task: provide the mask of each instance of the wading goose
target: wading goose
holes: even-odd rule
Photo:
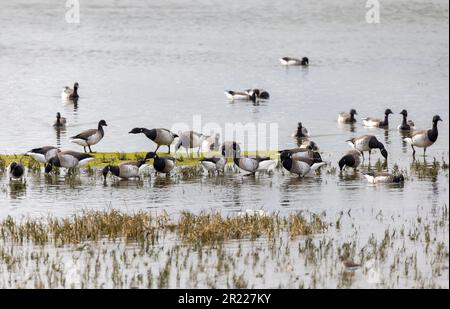
[[[309,59],[306,57],[302,57],[304,58],[300,59],[289,57],[284,57],[280,59],[281,64],[283,65],[290,66],[308,66],[309,64]]]
[[[236,166],[245,171],[250,173],[246,175],[254,175],[258,171],[268,170],[274,164],[276,164],[275,161],[271,160],[270,157],[262,157],[257,155],[255,156],[241,156],[238,144],[234,142],[233,145],[233,161]],[[225,156],[225,152],[222,152],[222,155]]]
[[[283,153],[279,156],[282,158],[282,166],[288,171],[301,177],[303,177],[310,173],[314,172],[314,171],[323,166],[327,164],[320,159],[300,158],[294,159],[292,153]]]
[[[56,155],[49,159],[48,163],[45,168],[45,173],[51,173],[53,166],[68,169],[69,173],[74,169],[79,168],[84,166],[92,161],[96,159],[90,155],[85,153],[81,153],[73,151],[60,151]]]
[[[131,134],[138,134],[142,133],[143,134],[152,141],[157,144],[157,148],[155,150],[156,153],[160,147],[160,146],[165,145],[163,146],[168,146],[168,152],[170,155],[170,145],[173,143],[174,139],[178,137],[178,135],[166,129],[162,128],[149,129],[143,128],[134,128],[128,133]]]
[[[345,112],[341,112],[338,117],[338,122],[341,123],[355,123],[356,121],[355,117],[353,116],[357,115],[357,113],[355,109],[351,109],[349,113]]]
[[[92,153],[91,146],[97,144],[104,136],[104,132],[103,127],[107,125],[105,121],[106,120],[100,120],[98,124],[98,128],[96,129],[90,129],[82,132],[75,136],[71,137],[71,142],[72,142],[84,147],[84,151],[86,152],[86,147],[88,147],[90,152]]]
[[[398,175],[394,175],[386,172],[382,172],[380,173],[369,173],[364,175],[368,182],[373,184],[380,183],[403,183],[404,181],[404,177],[402,174]]]
[[[159,173],[163,173],[168,174],[173,170],[176,165],[176,161],[175,158],[166,156],[162,157],[158,156],[155,152],[150,152],[146,154],[145,161],[150,160],[148,159],[153,159],[153,166],[156,172],[155,171],[156,176]]]
[[[120,163],[118,166],[107,165],[103,170],[102,173],[105,180],[109,172],[110,172],[115,176],[123,179],[136,178],[140,179],[140,172],[147,166],[144,160],[141,160],[137,161],[132,161]]]
[[[362,156],[360,151],[356,149],[351,149],[353,150],[350,150],[342,157],[338,163],[341,173],[345,167],[350,167],[356,170],[361,163],[361,158]]]
[[[211,172],[215,172],[219,173],[221,170],[223,173],[226,164],[227,162],[226,158],[223,156],[214,156],[212,157],[207,157],[200,160],[201,165],[205,168],[206,171]]]
[[[299,148],[296,148],[284,150],[279,151],[280,155],[280,160],[283,161],[289,154],[294,159],[300,159],[300,158],[316,160],[321,163],[322,159],[320,153],[311,149],[298,147]]]
[[[399,113],[403,116],[402,125],[401,123],[398,127],[398,130],[402,132],[410,132],[414,130],[415,126],[414,122],[410,120],[407,120],[408,114],[406,110],[403,110]]]
[[[57,148],[52,146],[44,146],[44,147],[32,149],[25,154],[30,156],[35,160],[41,163],[48,163],[49,159],[56,155],[56,154],[60,152],[61,151]]]
[[[60,128],[65,127],[67,123],[66,118],[61,116],[60,112],[57,112],[56,117],[56,119],[53,125],[56,128]]]
[[[259,99],[266,100],[270,98],[270,94],[266,90],[262,89],[254,88],[256,89],[249,89],[245,90],[245,94],[246,92],[252,99],[254,95],[255,99]]]
[[[229,90],[230,91],[225,91],[225,94],[228,100],[232,101],[237,100],[249,100],[255,102],[257,98],[257,97],[256,93],[252,93],[252,95],[249,95],[247,92],[243,91],[244,92],[239,91],[235,91]]]
[[[412,133],[410,137],[405,138],[404,141],[410,144],[413,150],[413,155],[414,157],[416,152],[414,147],[424,148],[424,157],[426,153],[426,149],[435,143],[438,137],[438,129],[437,125],[439,121],[443,121],[442,120],[439,115],[435,115],[432,120],[433,125],[431,129],[425,130],[416,131]]]
[[[21,163],[13,162],[10,165],[9,171],[10,173],[10,180],[21,180],[24,174],[25,168],[24,170],[24,166]]]
[[[299,122],[297,128],[297,130],[291,134],[291,136],[299,139],[302,138],[309,138],[310,136],[307,129],[304,127],[303,127],[301,122]]]
[[[65,86],[62,92],[61,96],[63,100],[75,100],[79,98],[78,91],[79,86],[78,82],[75,82],[73,89],[67,86]]]
[[[356,137],[351,139],[347,141],[349,145],[361,152],[364,161],[364,152],[369,152],[369,161],[370,159],[371,151],[374,149],[379,149],[382,155],[386,160],[388,156],[388,153],[384,145],[380,142],[378,140],[375,136],[371,135],[364,135],[362,136]]]
[[[384,120],[377,118],[368,117],[362,119],[363,123],[364,126],[369,127],[388,128],[389,126],[389,121],[388,119],[390,114],[394,114],[393,113],[390,108],[385,110],[385,115]]]
[[[199,155],[204,140],[206,140],[207,136],[203,135],[203,134],[192,131],[186,131],[179,134],[179,139],[175,146],[175,152],[177,152],[180,147],[186,148],[185,149],[187,154],[189,157],[189,149],[192,149],[197,148],[197,155]]]

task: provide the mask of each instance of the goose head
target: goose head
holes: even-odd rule
[[[110,171],[111,166],[107,165],[109,166],[104,167],[103,171],[102,169],[102,174],[105,180],[106,180],[107,176]]]
[[[355,109],[351,109],[350,111],[350,115],[352,116],[357,115],[357,113]]]
[[[100,120],[98,124],[99,127],[107,126],[107,124],[105,120]]]
[[[76,82],[74,84],[74,89],[78,89],[79,88],[79,84],[80,83]]]
[[[308,57],[303,57],[301,60],[301,64],[304,65],[309,65],[309,61]]]
[[[388,153],[386,149],[384,148],[383,147],[380,151],[382,156],[387,160],[388,156]]]
[[[148,159],[153,159],[158,157],[156,153],[154,152],[148,152],[145,157],[144,160],[145,161],[150,160]]]
[[[392,110],[388,108],[388,109],[385,110],[385,115],[387,116],[391,114],[393,114]]]
[[[437,122],[442,121],[443,121],[439,115],[435,115],[433,118],[433,120],[432,120],[434,124],[437,124]]]
[[[405,117],[409,116],[408,115],[407,110],[404,109],[399,113]]]
[[[143,128],[134,128],[128,133],[131,134],[136,134],[143,133]]]

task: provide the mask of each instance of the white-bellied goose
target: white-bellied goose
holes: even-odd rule
[[[84,147],[84,151],[86,152],[86,147],[88,147],[90,152],[92,153],[91,146],[97,144],[104,136],[104,132],[103,127],[107,125],[105,121],[106,120],[100,120],[98,124],[98,128],[96,129],[92,129],[86,130],[82,132],[75,136],[71,137],[71,142],[72,142]]]
[[[250,173],[249,175],[254,175],[258,171],[266,170],[270,168],[270,167],[275,162],[269,157],[262,157],[257,155],[255,156],[241,156],[240,149],[239,145],[234,141],[232,145],[233,153],[233,161],[235,165],[241,169]],[[223,149],[222,155],[225,156],[225,149]],[[269,161],[264,163],[263,161]],[[260,166],[261,163],[261,168]]]
[[[302,157],[294,159],[292,153],[287,152],[283,152],[280,156],[281,161],[283,168],[292,173],[303,177],[312,172],[325,165],[326,165],[326,162],[323,162],[321,159],[317,158],[312,159],[308,158],[302,158]]]
[[[355,123],[356,121],[355,117],[353,116],[357,115],[357,113],[355,109],[351,109],[349,113],[345,112],[341,112],[338,117],[338,122],[341,123]]]
[[[388,128],[389,126],[389,121],[388,119],[390,114],[394,114],[393,113],[390,108],[385,110],[385,115],[384,120],[377,118],[370,117],[364,118],[362,119],[363,123],[364,126],[369,127]]]
[[[153,166],[155,170],[155,174],[162,173],[168,174],[175,168],[176,164],[176,160],[174,157],[164,156],[159,156],[154,152],[148,152],[146,155],[144,160],[146,161],[150,159],[153,159]]]
[[[308,57],[304,57],[301,59],[294,58],[290,57],[284,57],[280,59],[281,64],[287,66],[307,66],[309,65],[309,61]]]
[[[201,165],[205,168],[206,171],[211,172],[218,172],[223,171],[227,162],[226,158],[223,156],[215,156],[211,157],[206,157],[200,160]]]
[[[361,163],[361,157],[362,155],[360,151],[356,149],[351,149],[342,157],[338,163],[341,173],[345,167],[350,167],[356,170]]]
[[[155,152],[157,152],[159,148],[163,145],[168,147],[168,152],[170,155],[170,146],[173,142],[175,138],[179,137],[178,135],[174,133],[169,130],[162,128],[147,129],[145,128],[134,128],[128,133],[131,134],[140,134],[140,133],[144,134],[147,138],[151,140],[155,143],[157,144],[157,149],[156,147]]]
[[[388,153],[384,145],[380,142],[378,140],[375,136],[371,135],[364,135],[362,136],[356,137],[346,141],[350,144],[350,146],[360,151],[364,161],[364,152],[369,152],[369,161],[370,159],[371,151],[374,149],[379,149],[382,155],[386,160],[388,156]]]
[[[309,132],[308,131],[305,127],[303,127],[301,122],[299,122],[297,126],[297,127],[296,131],[291,134],[291,136],[299,139],[304,138],[309,138],[310,136]]]
[[[255,88],[253,89],[249,89],[245,90],[245,94],[246,93],[252,98],[257,99],[268,100],[270,97],[270,95],[267,90]]]
[[[140,179],[140,172],[147,166],[145,162],[145,160],[140,160],[136,161],[131,161],[120,163],[119,165],[115,166],[109,165],[104,168],[102,172],[104,179],[106,180],[107,175],[110,171],[114,176],[124,179],[136,178]]]
[[[424,148],[424,157],[426,153],[426,149],[435,143],[438,137],[438,129],[437,125],[439,121],[443,121],[439,115],[435,115],[432,120],[433,125],[431,129],[425,130],[416,131],[411,134],[411,136],[404,139],[408,144],[410,144],[413,150],[413,155],[414,157],[416,152],[414,147]]]
[[[66,118],[61,116],[60,112],[57,112],[56,117],[56,119],[53,125],[56,128],[61,128],[66,126],[67,122]]]
[[[189,156],[189,149],[192,149],[197,148],[197,155],[199,155],[203,141],[206,140],[207,137],[203,134],[192,131],[186,131],[179,134],[179,139],[175,146],[175,152],[177,152],[180,147],[186,148],[185,149],[188,156]]]
[[[402,110],[400,113],[403,117],[402,123],[398,126],[398,130],[402,132],[410,132],[414,130],[415,129],[415,125],[413,121],[407,119],[408,115],[407,110]]]
[[[224,92],[228,100],[232,101],[237,100],[249,100],[255,102],[257,98],[256,92],[251,95],[244,91],[235,91],[229,90]]]
[[[41,163],[48,163],[49,159],[56,155],[56,154],[60,152],[61,151],[57,148],[53,146],[44,146],[44,147],[32,149],[25,154],[30,156],[35,160]]]
[[[9,170],[10,176],[10,180],[21,180],[24,174],[25,169],[22,163],[14,162],[13,161],[10,165]]]
[[[368,182],[373,184],[380,183],[403,183],[404,181],[404,177],[402,174],[396,175],[394,175],[390,173],[385,172],[382,172],[378,173],[370,173],[364,174],[364,176],[367,180]]]
[[[321,162],[322,160],[320,153],[309,148],[303,148],[299,147],[297,148],[296,148],[284,150],[279,151],[280,155],[280,160],[283,161],[289,154],[294,159],[298,159],[302,158],[309,159],[318,160],[318,162]]]
[[[63,100],[75,100],[79,98],[78,91],[79,86],[78,82],[75,82],[73,88],[73,89],[67,86],[65,86],[62,92],[61,96]]]
[[[50,173],[53,167],[53,166],[68,169],[70,173],[70,171],[76,168],[82,167],[92,161],[96,159],[90,155],[85,153],[81,153],[73,151],[60,151],[56,155],[49,159],[47,164],[45,168],[45,173]]]

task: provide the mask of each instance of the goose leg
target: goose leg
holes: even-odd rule
[[[94,153],[93,152],[91,149],[90,145],[88,145],[89,151],[90,153]]]
[[[171,152],[170,145],[168,145],[168,154],[172,153]]]
[[[85,154],[86,152],[86,146],[83,146],[84,150]]]
[[[413,159],[415,159],[415,155],[416,151],[413,145],[411,145],[413,152]]]
[[[157,147],[154,152],[157,153],[158,149],[159,149],[160,145],[157,145]],[[169,148],[169,152],[170,154],[170,150]]]
[[[426,150],[427,148],[425,146],[424,151],[424,158],[426,155]]]

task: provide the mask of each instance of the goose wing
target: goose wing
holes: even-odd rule
[[[79,139],[86,140],[86,142],[89,138],[90,137],[96,134],[98,130],[96,129],[89,129],[82,132],[75,136],[71,137],[73,139]]]

